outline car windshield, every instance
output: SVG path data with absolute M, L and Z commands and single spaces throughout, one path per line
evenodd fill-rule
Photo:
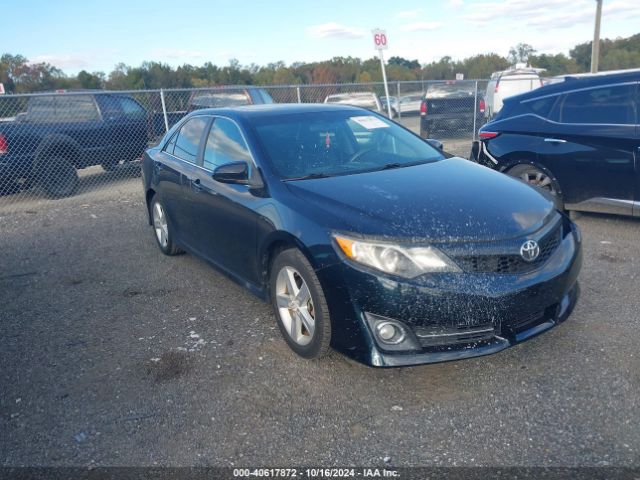
M 475 84 L 468 82 L 463 83 L 454 82 L 450 83 L 445 83 L 429 85 L 426 95 L 427 98 L 439 98 L 462 97 L 473 96 L 475 93 Z
M 287 180 L 352 174 L 407 166 L 441 160 L 444 155 L 420 138 L 391 121 L 368 111 L 347 111 L 313 112 L 253 118 L 252 124 L 273 168 L 281 178 Z
M 376 99 L 373 94 L 345 94 L 341 95 L 332 95 L 326 98 L 326 103 L 336 103 L 357 106 L 373 110 L 377 109 Z
M 195 95 L 192 100 L 192 105 L 199 107 L 208 107 L 212 108 L 219 107 L 230 107 L 246 105 L 250 103 L 249 98 L 246 93 L 239 91 L 234 92 L 208 92 Z

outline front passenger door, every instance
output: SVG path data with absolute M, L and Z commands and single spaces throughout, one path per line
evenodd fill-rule
M 255 168 L 249 148 L 237 124 L 229 118 L 215 117 L 203 148 L 203 158 L 202 167 L 191 171 L 192 176 L 188 180 L 190 185 L 188 199 L 197 220 L 195 228 L 197 235 L 194 245 L 199 253 L 234 275 L 255 284 L 259 282 L 260 274 L 256 254 L 257 215 L 254 210 L 262 198 L 255 195 L 250 185 L 221 183 L 212 179 L 212 172 L 217 166 L 239 161 L 247 162 L 250 171 Z

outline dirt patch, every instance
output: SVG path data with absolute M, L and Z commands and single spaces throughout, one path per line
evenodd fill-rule
M 173 350 L 163 354 L 157 359 L 152 359 L 146 366 L 146 371 L 147 375 L 153 378 L 157 382 L 163 382 L 178 378 L 187 375 L 191 370 L 193 366 L 193 360 L 190 355 L 186 352 L 178 350 Z

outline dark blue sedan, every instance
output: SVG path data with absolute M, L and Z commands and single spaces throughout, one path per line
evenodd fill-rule
M 567 318 L 575 304 L 578 292 L 577 279 L 581 264 L 581 236 L 576 226 L 554 206 L 553 199 L 519 181 L 479 165 L 447 155 L 413 133 L 374 112 L 347 106 L 319 105 L 270 105 L 196 111 L 172 128 L 157 147 L 147 150 L 143 162 L 143 180 L 150 223 L 161 251 L 170 256 L 185 250 L 206 260 L 271 304 L 287 345 L 304 358 L 322 357 L 331 347 L 371 366 L 402 366 L 458 359 L 494 353 L 546 330 Z

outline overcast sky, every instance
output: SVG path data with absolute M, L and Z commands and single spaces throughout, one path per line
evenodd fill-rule
M 474 54 L 494 52 L 505 56 L 511 46 L 524 41 L 544 53 L 567 52 L 572 46 L 592 39 L 596 1 L 592 0 L 387 0 L 383 1 L 333 0 L 314 1 L 310 0 L 178 0 L 107 0 L 102 2 L 89 0 L 0 0 L 1 24 L 1 53 L 23 54 L 32 61 L 46 61 L 73 75 L 82 69 L 109 72 L 118 61 L 135 67 L 145 60 L 156 60 L 176 66 L 183 63 L 199 65 L 207 61 L 224 66 L 234 57 L 242 64 L 323 60 L 338 56 L 371 57 L 374 53 L 370 30 L 377 27 L 386 29 L 390 45 L 387 56 L 400 56 L 426 63 L 448 54 L 457 60 Z M 640 0 L 604 0 L 602 38 L 624 37 L 640 32 Z

